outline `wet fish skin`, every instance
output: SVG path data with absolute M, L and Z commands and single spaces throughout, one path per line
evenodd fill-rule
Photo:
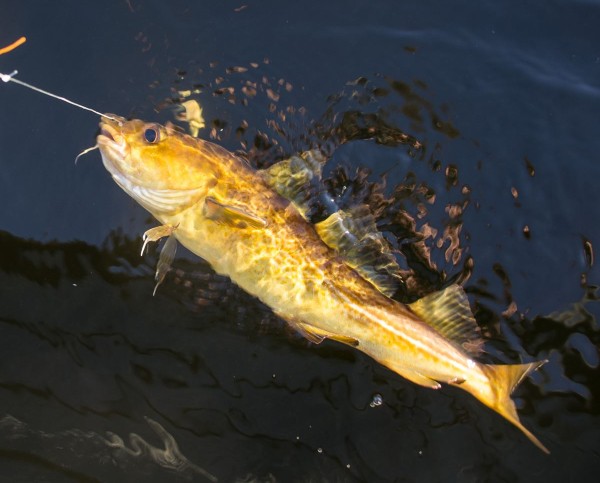
M 510 394 L 526 375 L 541 366 L 545 361 L 513 365 L 488 365 L 480 363 L 454 339 L 443 336 L 443 318 L 469 319 L 474 323 L 466 298 L 460 287 L 452 286 L 440 295 L 410 307 L 388 298 L 344 262 L 336 252 L 323 243 L 313 226 L 304 219 L 294 205 L 271 189 L 263 177 L 243 160 L 217 145 L 184 134 L 170 124 L 164 126 L 112 116 L 102 118 L 97 142 L 104 164 L 116 183 L 153 215 L 163 225 L 174 228 L 171 234 L 192 252 L 209 262 L 217 273 L 229 276 L 239 286 L 262 301 L 314 343 L 329 338 L 355 347 L 410 381 L 436 390 L 442 382 L 460 387 L 509 420 L 543 451 L 548 452 L 544 445 L 521 424 Z

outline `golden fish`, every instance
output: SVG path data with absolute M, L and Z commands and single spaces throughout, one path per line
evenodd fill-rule
M 294 184 L 300 186 L 320 174 L 318 163 L 308 155 L 279 163 L 268 170 L 258 171 L 220 146 L 180 133 L 171 123 L 165 126 L 106 115 L 101 122 L 97 142 L 104 164 L 116 183 L 162 223 L 144 235 L 145 243 L 168 236 L 157 271 L 157 279 L 160 283 L 174 254 L 176 239 L 191 251 L 209 262 L 217 273 L 226 275 L 242 288 L 262 301 L 310 340 L 317 343 L 327 338 L 351 345 L 412 382 L 433 389 L 441 388 L 440 382 L 460 387 L 510 421 L 544 452 L 549 452 L 540 441 L 522 425 L 510 396 L 514 388 L 530 373 L 547 361 L 513 365 L 488 365 L 474 360 L 483 343 L 462 287 L 453 285 L 409 305 L 404 305 L 386 296 L 394 282 L 394 262 L 387 254 L 384 240 L 364 213 L 336 212 L 316 224 L 308 223 L 310 208 L 302 204 L 303 194 Z M 384 258 L 383 263 L 362 260 L 361 249 L 378 246 Z M 299 164 L 312 165 L 312 171 L 298 168 Z M 362 225 L 352 216 L 364 217 Z

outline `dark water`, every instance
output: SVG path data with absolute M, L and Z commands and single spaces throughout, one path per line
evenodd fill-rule
M 75 155 L 94 143 L 97 117 L 12 84 L 0 84 L 0 481 L 8 481 L 254 481 L 596 481 L 600 468 L 598 270 L 592 252 L 600 240 L 599 218 L 600 4 L 592 1 L 516 2 L 149 2 L 126 0 L 103 2 L 0 2 L 0 47 L 26 34 L 27 44 L 0 58 L 0 72 L 20 70 L 20 78 L 98 109 L 161 122 L 172 119 L 178 90 L 202 87 L 198 98 L 210 127 L 201 132 L 232 150 L 244 149 L 250 161 L 261 167 L 309 146 L 319 145 L 333 155 L 328 167 L 329 186 L 343 204 L 363 200 L 380 209 L 378 218 L 414 283 L 406 298 L 434 288 L 454 277 L 464 279 L 479 322 L 488 338 L 488 360 L 507 362 L 548 358 L 550 362 L 515 393 L 522 420 L 553 452 L 546 457 L 510 425 L 462 391 L 446 387 L 436 392 L 415 386 L 352 349 L 332 343 L 312 346 L 289 331 L 268 309 L 210 271 L 205 263 L 183 252 L 155 298 L 152 294 L 156 251 L 140 259 L 140 236 L 154 222 L 112 182 L 94 152 L 73 165 Z M 256 88 L 255 96 L 243 95 L 242 86 Z M 372 187 L 385 173 L 386 187 Z

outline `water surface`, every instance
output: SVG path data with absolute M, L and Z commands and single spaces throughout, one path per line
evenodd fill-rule
M 505 3 L 341 2 L 145 2 L 130 0 L 88 6 L 77 2 L 4 2 L 0 24 L 0 46 L 26 34 L 28 43 L 0 58 L 0 72 L 20 70 L 20 78 L 103 111 L 158 121 L 172 120 L 178 90 L 197 88 L 209 127 L 200 135 L 242 152 L 257 166 L 265 166 L 307 147 L 319 145 L 329 153 L 328 185 L 342 203 L 365 201 L 376 207 L 383 198 L 394 200 L 379 221 L 416 284 L 406 298 L 440 286 L 453 277 L 462 278 L 486 337 L 489 361 L 512 362 L 549 358 L 550 362 L 515 393 L 522 420 L 553 452 L 546 457 L 515 429 L 464 392 L 446 387 L 436 392 L 415 386 L 358 352 L 330 341 L 314 347 L 294 334 L 264 306 L 212 272 L 206 264 L 183 251 L 156 297 L 152 297 L 156 250 L 140 259 L 141 233 L 154 225 L 148 215 L 113 183 L 94 152 L 73 165 L 75 155 L 94 143 L 98 118 L 12 84 L 0 84 L 0 204 L 0 481 L 17 481 L 275 481 L 594 481 L 599 469 L 598 268 L 592 256 L 600 238 L 598 135 L 600 52 L 600 7 L 595 2 Z M 247 85 L 255 86 L 255 96 L 241 93 Z

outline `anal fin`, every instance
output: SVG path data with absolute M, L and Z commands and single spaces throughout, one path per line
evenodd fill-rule
M 330 339 L 356 348 L 360 343 L 357 339 L 341 334 L 330 332 L 302 322 L 291 322 L 291 325 L 302 335 L 312 343 L 319 344 L 325 339 Z
M 442 384 L 418 372 L 412 370 L 404 369 L 400 369 L 394 368 L 395 372 L 412 382 L 418 385 L 432 389 L 440 389 Z

